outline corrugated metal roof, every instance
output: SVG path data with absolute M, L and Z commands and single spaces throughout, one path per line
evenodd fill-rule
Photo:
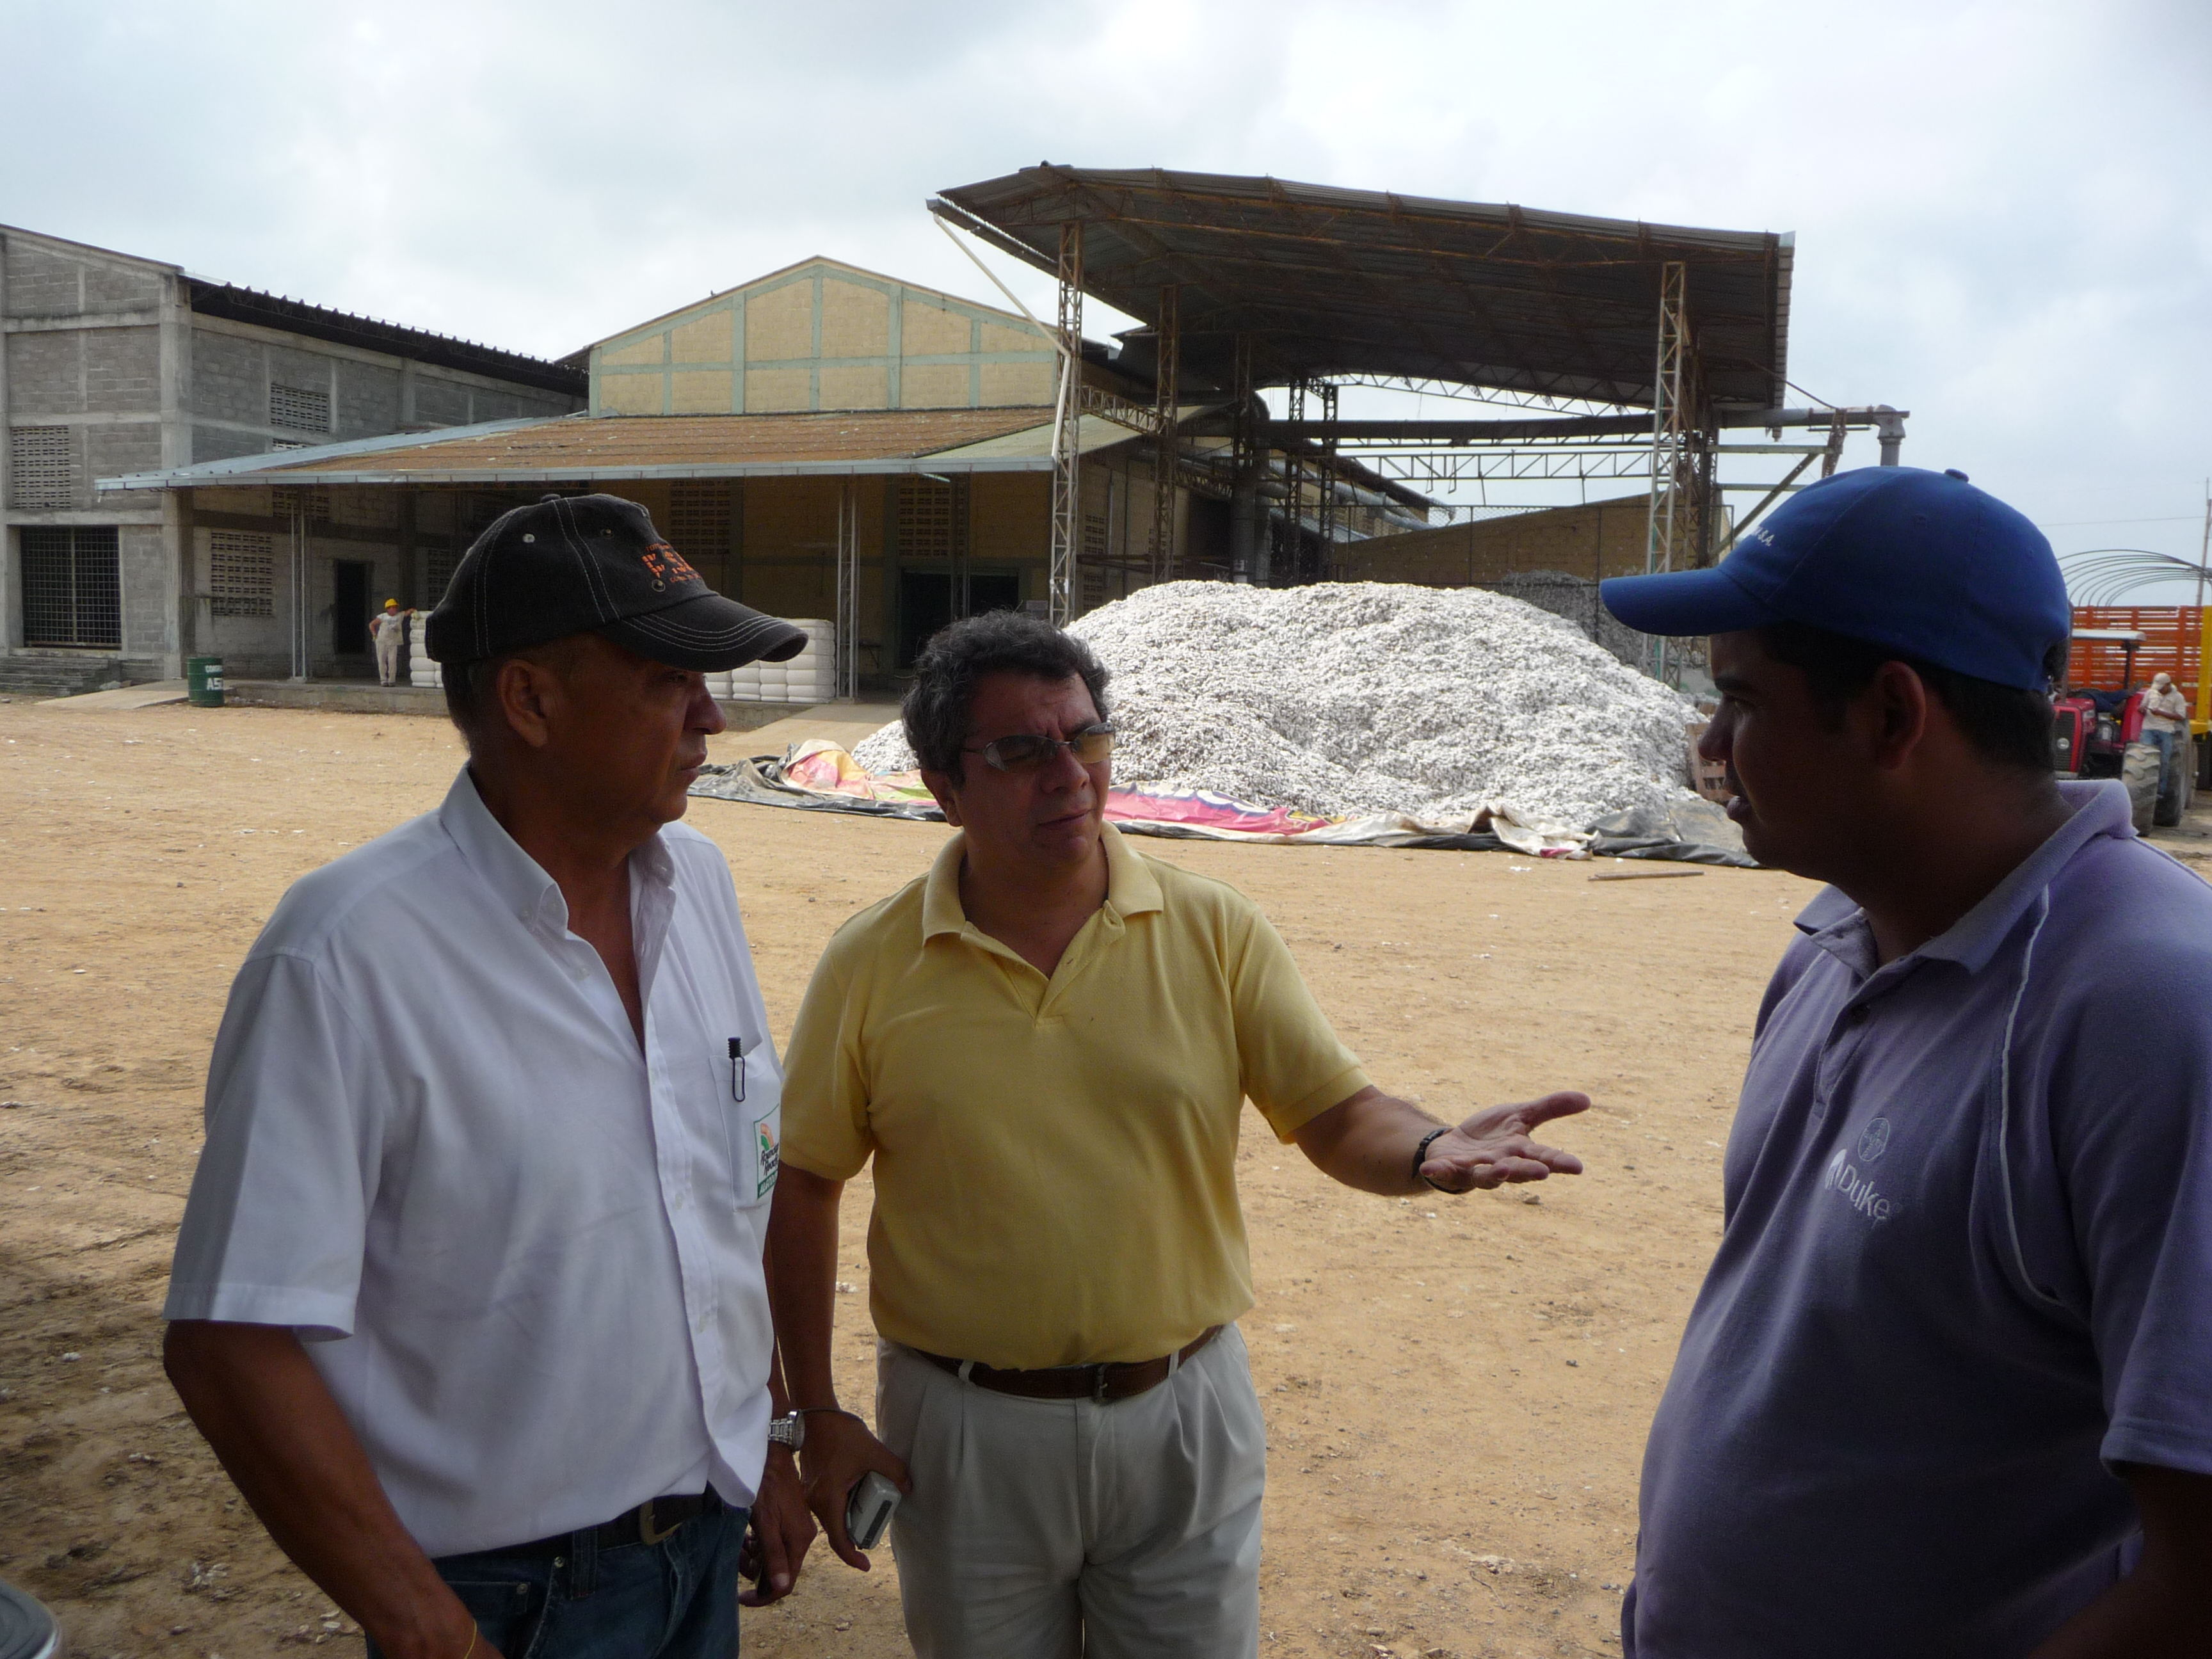
M 1686 264 L 1686 300 L 1710 398 L 1722 407 L 1772 407 L 1783 402 L 1792 240 L 1788 235 L 1667 226 L 1236 176 L 1046 166 L 945 191 L 933 207 L 1046 272 L 1056 272 L 1060 225 L 1083 222 L 1085 292 L 1155 325 L 1161 286 L 1180 283 L 1181 362 L 1187 372 L 1229 385 L 1237 335 L 1250 334 L 1261 384 L 1336 374 L 1405 376 L 1649 408 L 1653 402 L 1660 266 L 1676 260 Z
M 1026 407 L 736 415 L 572 416 L 509 422 L 288 451 L 98 481 L 102 490 L 244 483 L 368 484 L 513 483 L 792 475 L 1048 470 L 1051 408 Z M 1089 416 L 1081 434 L 1086 451 L 1135 437 L 1130 429 Z

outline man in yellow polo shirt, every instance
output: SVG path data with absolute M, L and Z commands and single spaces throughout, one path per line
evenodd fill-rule
M 845 925 L 816 969 L 786 1058 L 781 1176 L 770 1227 L 769 1273 L 789 1396 L 810 1500 L 841 1558 L 866 1569 L 844 1530 L 848 1492 L 872 1468 L 906 1492 L 893 1529 L 908 1632 L 922 1659 L 1218 1659 L 1256 1652 L 1264 1429 L 1236 1320 L 1254 1301 L 1233 1164 L 1244 1098 L 1329 1176 L 1376 1194 L 1463 1190 L 1580 1170 L 1573 1157 L 1530 1142 L 1530 1128 L 1589 1105 L 1577 1093 L 1488 1110 L 1452 1127 L 1376 1091 L 1315 1004 L 1279 935 L 1235 889 L 1139 854 L 1102 820 L 1112 762 L 1103 668 L 1081 641 L 1021 613 L 995 612 L 954 624 L 925 649 L 902 710 L 908 736 L 956 835 L 926 875 Z M 871 1309 L 880 1337 L 877 1438 L 836 1402 L 829 1360 L 842 1186 L 874 1158 Z

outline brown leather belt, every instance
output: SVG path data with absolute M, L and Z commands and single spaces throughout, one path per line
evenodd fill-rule
M 1088 1399 L 1096 1403 L 1111 1403 L 1140 1395 L 1164 1382 L 1176 1368 L 1196 1355 L 1220 1334 L 1222 1326 L 1210 1328 L 1176 1353 L 1147 1360 L 1037 1369 L 1000 1369 L 918 1350 L 913 1351 L 939 1368 L 991 1391 L 1026 1398 L 1052 1400 Z

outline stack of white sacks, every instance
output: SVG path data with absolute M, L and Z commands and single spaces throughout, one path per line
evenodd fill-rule
M 428 654 L 425 635 L 427 631 L 428 612 L 417 611 L 408 617 L 408 637 L 410 658 L 410 684 L 422 688 L 438 688 L 442 686 L 441 665 Z
M 836 656 L 834 623 L 823 618 L 785 619 L 808 635 L 806 645 L 797 656 L 780 664 L 756 660 L 726 674 L 708 676 L 708 689 L 716 697 L 736 701 L 814 705 L 832 701 L 837 696 L 835 668 Z

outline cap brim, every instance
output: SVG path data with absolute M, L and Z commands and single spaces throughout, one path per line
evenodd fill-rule
M 1711 568 L 1608 579 L 1601 583 L 1601 601 L 1617 620 L 1643 633 L 1669 636 L 1696 636 L 1762 627 L 1782 620 L 1781 615 L 1754 598 L 1729 575 L 1723 566 Z
M 673 666 L 708 672 L 722 672 L 756 660 L 784 661 L 804 649 L 809 637 L 803 630 L 712 592 L 656 611 L 602 625 L 596 631 L 614 642 L 649 659 Z

